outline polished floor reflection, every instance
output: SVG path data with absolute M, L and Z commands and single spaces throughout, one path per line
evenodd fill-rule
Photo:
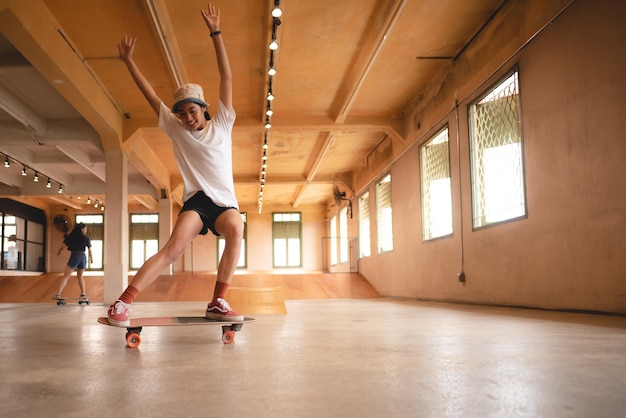
M 197 326 L 144 328 L 139 349 L 127 348 L 124 340 L 125 330 L 96 324 L 96 319 L 106 312 L 102 305 L 0 304 L 0 402 L 3 416 L 126 417 L 577 417 L 618 417 L 626 411 L 626 326 L 625 317 L 435 303 L 379 298 L 372 299 L 287 301 L 288 315 L 263 315 L 237 333 L 234 345 L 222 344 L 220 327 Z M 194 315 L 203 312 L 205 303 L 135 303 L 133 316 L 166 315 Z

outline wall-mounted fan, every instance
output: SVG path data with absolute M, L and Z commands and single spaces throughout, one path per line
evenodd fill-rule
M 54 216 L 53 222 L 55 229 L 65 234 L 69 233 L 72 227 L 71 222 L 71 221 L 68 216 L 61 214 Z
M 352 217 L 352 200 L 346 197 L 346 192 L 340 190 L 340 189 L 337 185 L 333 185 L 333 192 L 335 204 L 337 208 L 340 208 L 342 204 L 342 201 L 347 201 L 348 203 L 348 212 L 351 219 Z

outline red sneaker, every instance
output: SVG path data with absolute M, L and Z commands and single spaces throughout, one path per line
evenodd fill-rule
M 130 322 L 128 313 L 132 310 L 130 305 L 118 299 L 115 303 L 110 306 L 107 313 L 108 321 L 111 325 L 123 327 L 127 327 L 130 326 Z
M 216 302 L 212 302 L 208 304 L 205 316 L 206 318 L 218 321 L 232 321 L 236 322 L 243 321 L 244 317 L 238 313 L 232 310 L 228 303 L 222 298 L 218 298 Z

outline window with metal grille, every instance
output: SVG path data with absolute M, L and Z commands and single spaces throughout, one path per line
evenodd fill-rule
M 75 222 L 78 223 L 85 223 L 87 227 L 86 234 L 90 239 L 92 247 L 93 262 L 87 264 L 87 270 L 103 270 L 104 226 L 103 224 L 104 216 L 99 214 L 97 215 L 76 215 Z
M 473 227 L 477 228 L 504 221 L 520 218 L 526 216 L 525 187 L 522 140 L 520 96 L 518 81 L 518 70 L 516 69 L 477 100 L 469 106 L 468 113 L 470 132 L 470 147 L 472 194 Z
M 159 222 L 158 214 L 132 214 L 130 218 L 130 229 L 129 234 L 130 244 L 130 269 L 137 270 L 145 263 L 145 261 L 158 252 Z
M 420 148 L 420 161 L 422 188 L 422 222 L 423 226 L 422 237 L 424 241 L 433 239 L 452 234 L 453 230 L 452 219 L 452 208 L 448 128 L 446 127 L 436 134 Z
M 369 202 L 369 192 L 366 192 L 358 198 L 359 224 L 359 257 L 362 258 L 371 256 L 370 235 L 370 225 Z
M 239 269 L 243 269 L 247 268 L 247 248 L 246 244 L 247 240 L 247 213 L 244 212 L 240 213 L 244 226 L 244 230 L 238 262 L 236 267 Z M 221 237 L 217 237 L 218 241 L 218 250 L 217 259 L 218 265 L 223 254 L 226 242 L 224 238 L 220 236 Z
M 348 225 L 348 209 L 349 208 L 345 207 L 340 210 L 339 215 L 339 263 L 347 263 L 349 255 L 349 248 Z
M 273 222 L 272 226 L 273 238 L 273 267 L 302 267 L 301 244 L 301 232 L 302 228 L 301 219 L 301 214 L 298 212 L 290 212 L 286 213 L 273 213 Z
M 337 216 L 332 216 L 329 221 L 329 227 L 330 231 L 329 235 L 330 239 L 330 266 L 334 266 L 338 264 L 337 255 Z
M 376 199 L 377 221 L 377 229 L 378 253 L 388 252 L 393 250 L 393 227 L 392 216 L 391 193 L 391 174 L 386 174 L 376 185 Z

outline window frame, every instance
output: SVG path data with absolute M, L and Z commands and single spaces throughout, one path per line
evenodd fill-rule
M 468 137 L 468 141 L 470 165 L 470 181 L 472 205 L 472 230 L 478 230 L 495 226 L 528 218 L 528 210 L 525 153 L 525 144 L 523 130 L 522 99 L 521 94 L 520 70 L 518 65 L 516 65 L 492 83 L 479 95 L 467 105 Z M 521 214 L 489 222 L 486 218 L 491 215 L 479 208 L 486 205 L 480 205 L 480 198 L 482 200 L 484 193 L 478 197 L 476 175 L 478 162 L 475 154 L 477 146 L 475 139 L 475 122 L 476 118 L 474 108 L 479 103 L 492 94 L 502 88 L 505 82 L 511 77 L 515 77 L 516 89 L 517 120 L 518 136 L 518 141 L 512 143 L 519 143 L 519 176 L 521 193 L 518 197 L 521 201 Z M 496 147 L 490 147 L 494 149 L 502 147 L 503 145 Z M 483 149 L 490 149 L 487 146 Z
M 394 251 L 393 232 L 393 215 L 392 192 L 392 176 L 390 171 L 381 177 L 376 181 L 375 186 L 377 234 L 377 248 L 378 254 L 382 254 L 388 252 Z M 381 199 L 378 191 L 382 189 L 381 184 L 389 183 L 388 190 L 388 205 L 381 209 Z M 383 230 L 381 223 L 388 220 L 391 224 L 385 225 L 388 230 Z M 389 209 L 389 214 L 388 219 L 383 219 L 386 214 L 380 210 L 385 209 Z M 382 243 L 385 247 L 381 247 L 381 241 L 388 240 L 389 242 Z
M 301 268 L 303 267 L 303 245 L 302 226 L 303 228 L 302 212 L 281 212 L 272 212 L 272 267 L 278 269 Z M 289 260 L 289 245 L 288 238 L 285 247 L 286 252 L 285 257 L 286 261 L 286 265 L 276 265 L 276 250 L 277 252 L 276 243 L 277 238 L 276 235 L 277 228 L 276 223 L 298 223 L 298 253 L 299 261 L 298 265 L 290 265 Z M 289 215 L 290 217 L 297 215 L 298 221 L 290 220 L 282 220 L 278 221 L 276 220 L 277 216 L 284 216 Z
M 425 142 L 419 148 L 421 200 L 422 220 L 422 242 L 426 242 L 443 238 L 451 237 L 454 232 L 452 194 L 452 185 L 451 168 L 449 127 L 447 123 L 435 133 Z M 450 203 L 446 209 L 449 210 L 449 227 L 449 231 L 435 235 L 432 230 L 432 222 L 428 222 L 434 218 L 427 211 L 427 205 L 430 209 L 430 213 L 434 212 L 441 213 L 435 209 L 443 207 L 440 205 L 435 205 L 427 204 L 432 198 L 425 195 L 431 189 L 425 183 L 431 178 L 425 173 L 424 154 L 427 147 L 434 146 L 433 142 L 441 136 L 445 132 L 446 136 L 445 144 L 446 142 L 447 173 L 447 177 L 442 177 L 448 179 L 447 191 L 449 200 L 444 203 Z

